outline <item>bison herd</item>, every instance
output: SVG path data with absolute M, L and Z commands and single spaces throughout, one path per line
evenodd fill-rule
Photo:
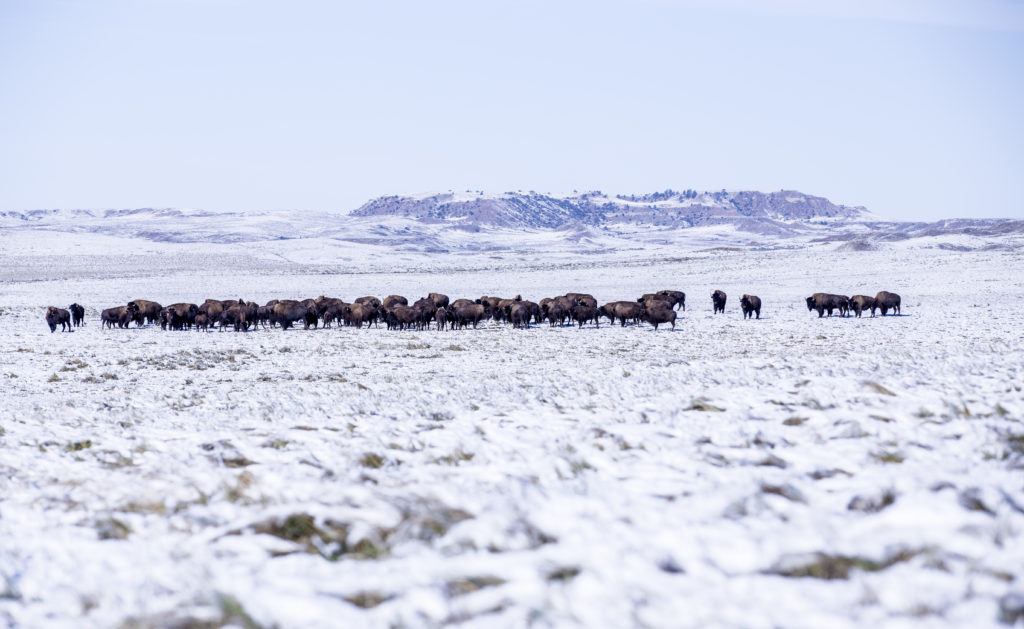
M 278 327 L 284 330 L 301 324 L 304 329 L 345 325 L 359 328 L 384 324 L 389 329 L 429 330 L 432 324 L 439 330 L 473 328 L 487 320 L 509 323 L 514 328 L 528 328 L 532 324 L 547 323 L 552 326 L 593 324 L 598 327 L 602 318 L 619 325 L 649 323 L 656 329 L 663 324 L 675 326 L 677 310 L 686 310 L 686 295 L 683 291 L 664 290 L 645 294 L 635 300 L 615 301 L 600 305 L 591 294 L 570 293 L 533 302 L 516 295 L 513 299 L 490 296 L 450 301 L 447 295 L 432 292 L 410 304 L 407 298 L 395 294 L 382 299 L 373 296 L 360 297 L 349 303 L 337 298 L 323 296 L 302 300 L 272 300 L 263 305 L 238 299 L 220 300 L 208 299 L 202 304 L 178 303 L 165 306 L 151 300 L 133 300 L 124 305 L 105 309 L 100 313 L 103 328 L 127 328 L 131 325 L 159 324 L 163 330 L 187 330 L 232 329 L 237 332 L 258 328 Z M 853 311 L 858 318 L 864 310 L 900 313 L 900 296 L 882 290 L 874 298 L 861 295 L 850 297 L 817 292 L 806 300 L 809 311 L 817 310 L 820 317 L 837 311 L 842 317 Z M 59 324 L 63 332 L 84 324 L 84 308 L 76 302 L 67 309 L 48 307 L 45 317 L 52 333 Z M 744 318 L 760 318 L 761 298 L 745 294 L 739 299 Z M 725 313 L 726 293 L 717 289 L 711 296 L 714 314 Z
M 848 297 L 841 295 L 818 293 L 806 298 L 807 307 L 809 311 L 817 311 L 819 318 L 824 316 L 826 312 L 831 317 L 836 310 L 842 316 L 846 316 L 852 311 L 856 317 L 860 317 L 863 311 L 870 310 L 871 316 L 875 316 L 875 311 L 879 309 L 884 317 L 891 309 L 894 314 L 901 314 L 901 300 L 900 295 L 886 291 L 881 291 L 874 297 L 859 295 Z

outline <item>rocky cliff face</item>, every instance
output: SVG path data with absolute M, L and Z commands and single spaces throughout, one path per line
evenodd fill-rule
M 489 195 L 477 192 L 435 194 L 428 196 L 387 196 L 370 201 L 353 212 L 352 216 L 399 216 L 429 222 L 454 222 L 515 228 L 556 228 L 570 222 L 596 226 L 618 223 L 646 224 L 670 227 L 688 227 L 726 222 L 775 221 L 861 220 L 867 216 L 866 208 L 837 205 L 824 198 L 791 191 L 766 193 L 754 191 L 706 192 L 668 190 L 653 194 L 612 196 L 597 192 L 559 196 L 536 193 L 510 192 L 498 195 Z

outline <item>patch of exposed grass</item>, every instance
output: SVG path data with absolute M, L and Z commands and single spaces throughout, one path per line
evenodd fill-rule
M 863 386 L 881 394 L 891 396 L 896 396 L 896 394 L 887 388 L 876 382 L 868 380 L 862 382 Z
M 446 592 L 449 597 L 456 597 L 472 593 L 488 587 L 498 586 L 504 584 L 506 580 L 493 576 L 476 576 L 450 580 L 445 587 Z
M 384 464 L 385 460 L 381 455 L 374 453 L 365 453 L 359 460 L 359 464 L 365 467 L 373 469 L 381 468 Z
M 903 455 L 897 452 L 889 451 L 882 451 L 880 452 L 872 453 L 871 456 L 877 461 L 888 464 L 896 464 L 901 463 L 906 459 Z
M 783 421 L 783 425 L 790 426 L 798 426 L 804 424 L 809 419 L 805 417 L 794 416 L 787 419 Z
M 806 561 L 786 561 L 782 562 L 765 572 L 772 574 L 788 577 L 799 578 L 807 577 L 826 580 L 847 579 L 852 571 L 857 569 L 869 572 L 878 572 L 898 563 L 906 562 L 918 555 L 920 551 L 903 550 L 880 561 L 861 557 L 816 553 L 806 558 Z
M 703 399 L 697 399 L 692 402 L 690 406 L 683 410 L 690 411 L 720 412 L 725 412 L 725 409 L 714 405 Z
M 116 539 L 126 539 L 132 532 L 130 527 L 123 522 L 115 518 L 111 517 L 97 522 L 96 526 L 99 539 L 103 540 Z
M 86 449 L 91 448 L 93 444 L 91 440 L 83 440 L 69 443 L 65 448 L 68 452 L 80 451 Z
M 868 513 L 877 513 L 894 504 L 897 495 L 891 490 L 887 490 L 878 496 L 868 496 L 856 495 L 848 504 L 847 509 L 851 511 L 856 511 Z
M 453 344 L 449 345 L 449 346 L 442 348 L 442 351 L 466 351 L 464 350 L 466 349 L 459 345 Z
M 546 580 L 550 582 L 568 582 L 572 580 L 580 574 L 581 570 L 579 567 L 573 566 L 563 566 L 554 569 L 545 575 Z
M 459 448 L 450 454 L 435 458 L 433 461 L 434 463 L 452 465 L 457 465 L 462 462 L 471 460 L 475 457 L 474 453 L 468 453 Z
M 394 598 L 393 596 L 385 595 L 378 592 L 364 591 L 352 595 L 343 597 L 344 600 L 362 609 L 369 609 L 374 608 Z

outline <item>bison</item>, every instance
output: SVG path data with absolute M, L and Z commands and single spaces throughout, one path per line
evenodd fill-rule
M 681 291 L 667 290 L 658 291 L 658 294 L 668 298 L 669 302 L 675 307 L 679 307 L 680 310 L 685 311 L 685 293 Z
M 140 327 L 145 323 L 154 323 L 158 321 L 159 312 L 164 308 L 159 303 L 147 300 L 134 300 L 128 303 L 128 307 L 135 311 L 133 318 Z
M 472 323 L 473 328 L 476 328 L 479 321 L 485 317 L 485 307 L 480 304 L 470 304 L 459 307 L 455 312 L 456 321 L 460 328 L 464 328 L 467 324 Z
M 69 306 L 68 311 L 69 309 L 72 319 L 72 324 L 76 327 L 84 325 L 84 317 L 85 311 L 84 307 L 76 303 L 74 303 Z
M 816 293 L 806 299 L 806 301 L 809 311 L 818 310 L 819 318 L 823 317 L 825 312 L 831 317 L 834 310 L 838 310 L 840 315 L 844 315 L 847 311 L 849 307 L 849 301 L 846 296 L 822 293 Z
M 397 305 L 408 306 L 408 299 L 402 296 L 398 295 L 390 295 L 384 299 L 381 304 L 385 309 L 391 308 Z
M 889 310 L 893 310 L 893 314 L 897 315 L 901 313 L 901 299 L 900 295 L 886 291 L 881 291 L 875 295 L 876 307 L 881 310 L 881 315 L 885 316 Z
M 755 314 L 758 320 L 760 317 L 761 301 L 759 297 L 745 294 L 740 299 L 741 308 L 745 319 L 746 319 Z
M 271 308 L 270 317 L 271 324 L 276 324 L 281 326 L 282 330 L 286 330 L 294 325 L 295 321 L 302 321 L 306 329 L 308 329 L 310 316 L 316 317 L 316 309 L 294 300 L 281 300 Z
M 518 302 L 509 307 L 508 315 L 508 319 L 514 328 L 529 328 L 530 322 L 533 316 L 532 310 L 527 303 Z
M 636 302 L 620 301 L 615 303 L 612 309 L 615 315 L 620 321 L 621 327 L 624 327 L 627 319 L 631 320 L 637 324 L 641 318 L 644 309 L 642 305 Z
M 429 293 L 427 298 L 431 300 L 436 308 L 440 308 L 449 306 L 449 297 L 443 294 L 431 292 Z
M 727 296 L 722 290 L 715 290 L 711 296 L 714 308 L 714 313 L 724 313 Z
M 856 295 L 849 298 L 849 307 L 854 313 L 856 317 L 860 318 L 863 311 L 866 310 L 871 310 L 871 316 L 875 317 L 876 303 L 875 298 L 863 295 Z
M 101 326 L 105 328 L 112 328 L 116 325 L 119 327 L 124 327 L 121 323 L 126 317 L 129 322 L 131 315 L 127 313 L 127 306 L 118 306 L 120 307 L 108 308 L 101 311 Z
M 599 321 L 600 311 L 595 307 L 581 302 L 574 307 L 571 312 L 571 315 L 581 329 L 583 324 L 590 321 L 594 321 L 595 327 L 599 328 Z
M 171 305 L 166 308 L 165 319 L 166 326 L 173 330 L 191 329 L 195 322 L 195 318 L 200 313 L 198 305 L 190 303 L 177 303 Z
M 48 307 L 45 315 L 45 319 L 52 333 L 56 330 L 57 325 L 60 325 L 62 332 L 72 330 L 71 313 L 67 310 L 51 306 Z
M 651 307 L 644 307 L 643 312 L 641 316 L 642 320 L 652 324 L 656 331 L 660 324 L 667 323 L 671 323 L 673 331 L 675 328 L 675 323 L 677 316 L 676 312 L 668 302 L 657 300 L 653 300 Z

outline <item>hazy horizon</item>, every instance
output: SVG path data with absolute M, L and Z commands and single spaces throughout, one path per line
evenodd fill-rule
M 170 207 L 228 211 L 295 209 L 347 212 L 378 196 L 427 192 L 532 190 L 557 194 L 596 189 L 616 195 L 666 190 L 796 190 L 897 220 L 1024 216 L 1015 188 L 1024 167 L 1024 119 L 1018 111 L 1024 91 L 1024 3 L 1014 0 L 814 3 L 798 0 L 759 3 L 674 0 L 539 3 L 391 2 L 363 6 L 321 2 L 278 3 L 236 0 L 121 0 L 84 4 L 59 0 L 13 0 L 0 7 L 0 210 Z

